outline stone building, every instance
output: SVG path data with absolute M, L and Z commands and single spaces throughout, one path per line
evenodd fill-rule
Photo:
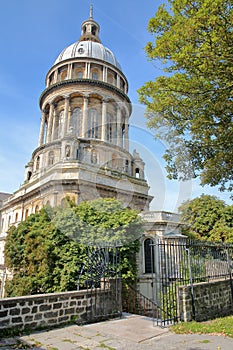
M 59 55 L 46 75 L 46 86 L 39 99 L 39 103 L 41 111 L 41 121 L 38 147 L 33 151 L 32 156 L 25 168 L 25 181 L 12 195 L 6 197 L 0 204 L 0 265 L 4 265 L 4 242 L 9 225 L 15 225 L 48 204 L 52 206 L 62 205 L 67 195 L 78 204 L 83 201 L 98 198 L 114 197 L 121 200 L 125 206 L 148 212 L 150 203 L 153 197 L 149 195 L 149 187 L 144 174 L 144 163 L 137 151 L 129 152 L 129 121 L 132 110 L 131 102 L 128 96 L 128 82 L 113 52 L 102 44 L 99 36 L 100 26 L 93 18 L 93 12 L 91 7 L 89 19 L 83 22 L 81 35 L 78 41 L 63 50 Z
M 46 204 L 53 206 L 60 205 L 66 196 L 70 196 L 76 203 L 100 197 L 115 197 L 121 199 L 127 207 L 148 210 L 152 198 L 148 193 L 149 187 L 144 176 L 144 163 L 136 150 L 130 155 L 128 138 L 129 120 L 132 110 L 132 106 L 128 95 L 128 82 L 114 54 L 102 44 L 99 36 L 100 26 L 93 19 L 91 8 L 90 18 L 83 23 L 81 36 L 77 42 L 64 49 L 55 61 L 46 76 L 46 87 L 39 99 L 39 103 L 42 114 L 38 147 L 33 151 L 31 159 L 26 166 L 25 180 L 22 186 L 3 203 L 2 208 L 1 232 L 7 231 L 9 225 L 22 221 L 29 215 L 38 211 Z

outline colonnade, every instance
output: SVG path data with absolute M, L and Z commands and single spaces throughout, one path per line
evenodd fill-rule
M 64 66 L 64 65 L 60 67 L 56 67 L 49 75 L 47 79 L 46 85 L 47 87 L 58 82 L 68 79 L 68 80 L 77 78 L 92 79 L 99 80 L 108 83 L 110 83 L 115 86 L 126 94 L 127 94 L 128 87 L 126 82 L 124 78 L 120 75 L 119 71 L 114 69 L 115 68 L 110 68 L 106 65 L 99 65 L 95 63 L 89 62 L 80 62 L 79 65 L 74 63 L 70 63 Z M 96 72 L 97 76 L 92 74 Z M 114 81 L 109 81 L 112 80 Z
M 82 95 L 83 101 L 82 105 L 77 105 L 71 104 L 72 96 L 65 96 L 63 105 L 59 102 L 59 106 L 54 102 L 50 102 L 42 112 L 39 141 L 38 147 L 56 140 L 64 138 L 65 136 L 74 134 L 72 128 L 72 115 L 75 109 L 79 110 L 80 112 L 77 130 L 75 133 L 76 137 L 89 138 L 95 138 L 105 142 L 110 142 L 129 151 L 129 145 L 128 137 L 129 131 L 129 115 L 126 109 L 116 104 L 116 108 L 107 108 L 115 102 L 102 98 L 97 105 L 95 103 L 94 109 L 90 104 L 91 96 L 87 95 Z M 90 115 L 92 110 L 92 114 L 96 112 L 96 120 L 93 120 L 93 115 Z M 96 128 L 96 133 L 91 133 L 91 129 Z M 114 109 L 114 115 L 112 112 Z

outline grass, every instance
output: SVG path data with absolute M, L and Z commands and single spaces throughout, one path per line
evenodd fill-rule
M 220 335 L 232 337 L 233 339 L 233 316 L 227 316 L 229 317 L 218 318 L 210 321 L 202 322 L 194 322 L 196 321 L 188 322 L 183 322 L 171 327 L 170 330 L 177 334 L 190 334 L 194 333 L 203 334 Z

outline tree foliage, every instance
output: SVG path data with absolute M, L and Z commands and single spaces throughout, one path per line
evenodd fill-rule
M 119 267 L 123 279 L 127 284 L 135 281 L 137 275 L 136 260 L 136 253 L 139 249 L 139 234 L 142 234 L 143 223 L 139 217 L 137 211 L 124 208 L 120 202 L 113 199 L 100 199 L 88 202 L 84 202 L 79 206 L 67 201 L 67 208 L 54 208 L 48 207 L 42 209 L 39 213 L 33 214 L 16 227 L 12 226 L 9 230 L 6 240 L 5 249 L 5 261 L 7 268 L 12 271 L 13 279 L 6 282 L 6 290 L 7 296 L 18 296 L 22 295 L 64 291 L 75 290 L 80 272 L 87 259 L 89 246 L 114 246 L 120 244 L 121 260 Z
M 167 162 L 168 178 L 183 179 L 200 176 L 202 185 L 219 186 L 220 190 L 233 190 L 233 160 L 232 153 L 233 125 L 232 121 L 233 115 L 233 29 L 233 11 L 232 0 L 168 0 L 169 8 L 164 5 L 160 6 L 154 17 L 149 21 L 148 30 L 154 36 L 154 41 L 148 43 L 145 49 L 149 59 L 155 62 L 162 61 L 166 74 L 146 83 L 139 91 L 139 100 L 147 106 L 148 126 L 156 130 L 156 137 L 164 140 L 167 147 L 164 157 Z
M 233 205 L 226 205 L 224 201 L 221 200 L 214 196 L 207 195 L 203 195 L 188 202 L 186 202 L 180 206 L 179 210 L 181 214 L 181 221 L 186 225 L 183 229 L 183 233 L 192 238 L 197 239 L 229 243 L 233 243 Z

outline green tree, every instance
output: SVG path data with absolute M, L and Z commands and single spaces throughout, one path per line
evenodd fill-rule
M 9 230 L 6 240 L 5 249 L 5 258 L 6 266 L 13 272 L 13 279 L 6 282 L 6 290 L 7 296 L 18 296 L 22 295 L 75 290 L 81 269 L 88 257 L 88 246 L 93 245 L 104 246 L 121 244 L 120 250 L 122 255 L 119 269 L 126 284 L 135 281 L 137 275 L 136 262 L 136 253 L 139 249 L 139 235 L 142 234 L 143 224 L 138 215 L 137 211 L 124 208 L 120 202 L 113 199 L 99 199 L 94 201 L 84 202 L 79 206 L 67 201 L 67 208 L 44 208 L 38 213 L 30 216 L 16 227 L 12 226 Z
M 226 205 L 224 201 L 221 200 L 214 196 L 207 195 L 203 195 L 188 202 L 186 202 L 180 206 L 179 211 L 181 215 L 181 221 L 186 225 L 183 229 L 183 233 L 192 238 L 197 239 L 223 242 L 228 243 L 233 243 L 233 206 Z
M 233 89 L 233 33 L 232 29 L 233 19 L 233 11 L 232 0 L 168 0 L 169 8 L 164 5 L 160 6 L 154 17 L 149 20 L 148 31 L 153 35 L 154 41 L 148 43 L 145 49 L 149 60 L 162 62 L 166 74 L 144 84 L 139 91 L 139 100 L 147 106 L 148 126 L 156 130 L 156 137 L 165 141 L 167 148 L 164 157 L 167 162 L 168 178 L 183 179 L 200 176 L 202 185 L 219 186 L 221 190 L 233 190 L 233 160 L 232 153 L 233 125 L 232 121 L 233 113 L 232 109 Z

